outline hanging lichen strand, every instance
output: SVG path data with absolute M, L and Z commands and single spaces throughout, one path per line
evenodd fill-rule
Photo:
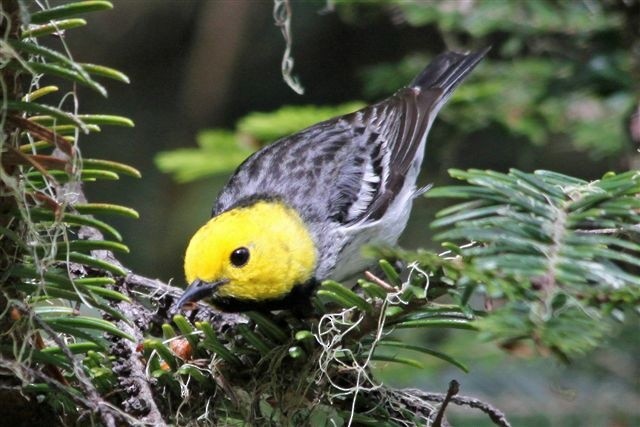
M 79 411 L 90 410 L 106 425 L 114 425 L 116 411 L 100 397 L 101 385 L 90 368 L 92 359 L 108 363 L 105 352 L 109 344 L 102 336 L 103 332 L 132 339 L 102 317 L 122 318 L 121 314 L 109 306 L 108 301 L 126 299 L 123 295 L 106 287 L 125 274 L 123 267 L 96 256 L 97 251 L 127 251 L 117 230 L 93 215 L 118 214 L 137 217 L 135 211 L 121 206 L 86 202 L 83 195 L 83 183 L 100 179 L 117 179 L 120 174 L 140 175 L 134 168 L 113 162 L 82 158 L 79 142 L 104 125 L 132 126 L 131 120 L 115 116 L 83 114 L 78 110 L 76 83 L 86 86 L 105 96 L 106 89 L 95 80 L 96 76 L 128 82 L 127 77 L 115 70 L 105 67 L 77 63 L 69 55 L 65 43 L 65 31 L 87 23 L 75 15 L 111 8 L 111 3 L 104 1 L 78 2 L 37 11 L 28 11 L 26 2 L 2 0 L 0 22 L 2 60 L 0 64 L 0 82 L 2 86 L 1 134 L 0 209 L 2 281 L 0 285 L 0 366 L 12 374 L 18 384 L 30 384 L 54 406 L 37 406 L 44 412 L 53 411 L 53 407 L 62 404 L 64 410 L 54 414 L 60 423 L 75 419 Z M 15 395 L 6 400 L 18 409 L 37 396 L 15 387 Z M 39 41 L 53 36 L 58 49 L 43 46 Z M 89 230 L 98 230 L 110 238 L 91 238 Z M 73 355 L 79 353 L 85 354 L 85 363 Z

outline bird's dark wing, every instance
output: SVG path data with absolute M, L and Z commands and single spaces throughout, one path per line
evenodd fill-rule
M 409 170 L 413 167 L 420 167 L 425 141 L 431 125 L 440 109 L 452 94 L 455 89 L 482 59 L 489 49 L 467 55 L 448 51 L 436 57 L 414 80 L 407 88 L 401 90 L 389 99 L 363 110 L 361 121 L 380 137 L 379 144 L 383 145 L 383 149 L 390 153 L 388 160 L 381 165 L 383 179 L 379 189 L 361 220 L 375 220 L 382 217 L 393 200 L 403 187 Z
M 315 125 L 300 132 L 277 141 L 249 157 L 244 163 L 240 165 L 219 196 L 214 211 L 214 215 L 241 205 L 248 205 L 257 200 L 272 198 L 280 199 L 298 210 L 307 221 L 320 222 L 330 219 L 340 222 L 344 221 L 350 205 L 356 202 L 364 175 L 367 152 L 349 124 L 341 118 L 335 118 Z
M 298 210 L 307 221 L 322 222 L 328 220 L 347 225 L 362 221 L 373 221 L 382 217 L 404 184 L 410 167 L 418 167 L 426 135 L 438 111 L 456 87 L 485 55 L 486 51 L 467 55 L 449 52 L 440 55 L 406 88 L 387 99 L 356 112 L 320 123 L 276 142 L 254 154 L 239 167 L 219 196 L 214 214 L 264 198 L 279 198 Z

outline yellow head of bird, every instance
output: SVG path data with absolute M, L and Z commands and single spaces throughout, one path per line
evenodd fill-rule
M 194 302 L 202 299 L 215 305 L 216 299 L 235 300 L 243 302 L 263 302 L 283 298 L 297 285 L 303 284 L 313 277 L 317 257 L 315 245 L 309 232 L 298 214 L 292 209 L 278 201 L 260 201 L 250 205 L 229 210 L 213 218 L 195 233 L 187 248 L 184 267 L 187 281 L 190 285 L 177 305 Z

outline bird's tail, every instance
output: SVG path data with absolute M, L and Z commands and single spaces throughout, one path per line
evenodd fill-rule
M 434 89 L 438 89 L 442 91 L 438 104 L 442 105 L 447 100 L 454 90 L 466 77 L 484 57 L 490 49 L 490 46 L 480 51 L 464 54 L 453 52 L 446 52 L 439 55 L 411 82 L 410 87 L 418 88 L 422 90 Z

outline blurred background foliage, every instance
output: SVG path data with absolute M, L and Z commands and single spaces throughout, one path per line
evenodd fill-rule
M 448 183 L 447 168 L 548 169 L 587 179 L 599 178 L 605 171 L 638 168 L 638 118 L 640 84 L 640 4 L 637 0 L 571 1 L 368 1 L 292 2 L 293 67 L 307 93 L 299 97 L 283 83 L 279 67 L 285 43 L 273 22 L 271 1 L 118 1 L 112 12 L 101 14 L 81 36 L 67 40 L 78 61 L 85 57 L 118 68 L 131 77 L 132 86 L 111 88 L 109 100 L 82 97 L 86 111 L 103 111 L 107 105 L 119 105 L 119 113 L 135 120 L 136 129 L 96 136 L 100 142 L 84 148 L 85 156 L 131 162 L 143 172 L 144 180 L 126 182 L 126 188 L 97 184 L 88 190 L 89 199 L 118 201 L 142 213 L 139 221 L 124 220 L 116 224 L 130 244 L 132 256 L 122 259 L 135 271 L 182 285 L 182 255 L 189 236 L 207 219 L 217 193 L 235 166 L 253 149 L 314 122 L 386 96 L 405 84 L 436 54 L 446 49 L 464 50 L 493 45 L 489 57 L 451 99 L 432 128 L 421 182 Z M 461 332 L 439 331 L 413 338 L 418 342 L 434 345 L 469 365 L 469 375 L 434 359 L 424 359 L 425 370 L 379 365 L 380 377 L 391 385 L 443 389 L 451 378 L 460 379 L 463 393 L 482 396 L 509 414 L 514 425 L 600 425 L 617 426 L 634 425 L 639 421 L 640 371 L 636 356 L 640 350 L 636 318 L 626 319 L 598 350 L 567 366 L 518 354 L 517 348 L 506 354 Z M 434 246 L 428 225 L 444 200 L 417 200 L 409 227 L 400 243 L 407 248 Z M 454 409 L 452 420 L 457 425 L 479 425 L 480 421 Z M 156 164 L 174 175 L 182 184 L 157 169 Z

